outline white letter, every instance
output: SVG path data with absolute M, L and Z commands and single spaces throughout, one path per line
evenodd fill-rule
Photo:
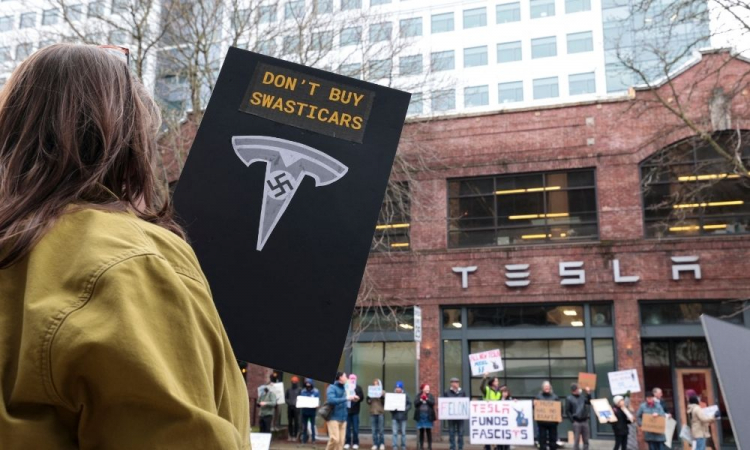
M 569 269 L 579 268 L 583 267 L 584 263 L 579 261 L 574 262 L 559 262 L 559 275 L 564 278 L 560 283 L 563 285 L 581 285 L 585 284 L 585 270 L 582 269 L 578 270 L 571 270 Z M 565 278 L 566 277 L 576 277 L 574 278 Z
M 639 281 L 640 277 L 636 275 L 632 276 L 622 276 L 620 271 L 620 267 L 619 260 L 615 259 L 612 261 L 612 265 L 614 274 L 614 281 L 617 283 L 634 283 Z
M 700 264 L 698 264 L 699 256 L 677 256 L 675 257 L 671 257 L 672 262 L 677 264 L 672 264 L 672 279 L 679 281 L 680 277 L 680 272 L 693 272 L 696 280 L 701 280 L 701 271 Z M 696 263 L 694 264 L 684 264 L 686 263 Z
M 529 279 L 530 272 L 526 271 L 529 269 L 529 264 L 512 264 L 510 265 L 505 265 L 506 273 L 506 277 L 508 280 L 504 283 L 509 287 L 523 287 L 527 286 L 531 283 Z
M 462 277 L 462 288 L 467 290 L 468 286 L 468 274 L 476 271 L 478 266 L 469 266 L 467 267 L 453 267 L 452 269 L 454 273 L 461 273 Z

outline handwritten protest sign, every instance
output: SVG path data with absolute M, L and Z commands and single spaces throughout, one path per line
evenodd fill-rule
M 405 411 L 406 407 L 406 395 L 397 393 L 386 393 L 385 397 L 384 410 L 389 411 Z
M 544 422 L 555 422 L 559 423 L 562 422 L 562 410 L 560 401 L 553 401 L 533 400 L 534 416 L 534 420 Z
M 533 413 L 532 400 L 522 401 L 494 401 L 490 402 L 480 401 L 470 401 L 470 440 L 472 445 L 488 444 L 493 445 L 526 445 L 531 447 L 534 443 Z
M 479 353 L 471 354 L 469 356 L 471 367 L 472 377 L 503 370 L 503 364 L 500 349 L 496 349 Z
M 318 408 L 320 404 L 320 399 L 317 397 L 304 396 L 300 395 L 297 397 L 296 408 Z
M 251 433 L 250 436 L 251 446 L 252 450 L 269 450 L 272 436 L 272 434 L 268 433 Z
M 664 435 L 666 428 L 666 420 L 665 416 L 654 416 L 651 414 L 645 414 L 645 412 L 642 416 L 642 425 L 641 427 L 644 432 L 648 432 L 656 434 L 660 434 Z
M 382 387 L 383 386 L 372 386 L 372 385 L 368 387 L 368 397 L 373 398 L 379 398 L 381 397 L 383 392 Z
M 592 399 L 590 402 L 592 407 L 594 410 L 599 423 L 607 423 L 615 419 L 614 411 L 613 411 L 609 402 L 607 399 Z
M 636 393 L 641 392 L 640 384 L 637 372 L 634 368 L 629 370 L 626 370 L 613 372 L 609 372 L 608 375 L 611 393 L 613 395 L 620 395 L 628 393 Z
M 469 397 L 440 397 L 438 400 L 438 420 L 465 420 L 469 419 Z
M 274 393 L 276 395 L 277 405 L 283 405 L 285 402 L 285 396 L 284 387 L 283 383 L 279 382 L 280 383 L 275 383 L 273 384 L 271 389 Z
M 672 418 L 667 418 L 666 423 L 665 433 L 666 439 L 665 444 L 668 448 L 672 449 L 674 435 L 677 425 L 677 421 Z
M 593 373 L 588 373 L 580 372 L 578 376 L 578 384 L 581 389 L 584 389 L 588 387 L 593 392 L 596 388 L 597 375 Z

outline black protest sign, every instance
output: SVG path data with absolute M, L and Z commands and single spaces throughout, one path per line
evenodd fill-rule
M 174 203 L 210 284 L 213 297 L 238 359 L 330 382 L 337 370 L 410 97 L 407 93 L 233 48 L 227 55 L 175 193 Z

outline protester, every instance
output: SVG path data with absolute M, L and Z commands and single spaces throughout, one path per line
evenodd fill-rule
M 347 403 L 360 400 L 356 395 L 347 395 L 345 388 L 347 381 L 346 373 L 342 372 L 337 372 L 335 382 L 328 387 L 326 394 L 326 403 L 330 405 L 333 410 L 327 424 L 329 439 L 326 450 L 342 450 L 343 448 L 347 423 Z
M 554 450 L 557 448 L 558 428 L 558 424 L 555 422 L 537 421 L 540 450 Z M 554 393 L 550 381 L 543 381 L 541 390 L 535 398 L 542 401 L 559 401 L 559 397 Z
M 405 411 L 392 411 L 392 428 L 393 450 L 399 450 L 398 439 L 399 433 L 401 437 L 400 446 L 400 450 L 406 450 L 406 432 L 407 414 L 412 405 L 408 395 L 404 390 L 404 385 L 402 381 L 397 381 L 395 386 L 394 393 L 403 394 L 405 395 Z
M 302 423 L 301 421 L 302 433 L 302 443 L 305 444 L 308 442 L 308 425 L 310 429 L 311 441 L 314 444 L 316 437 L 315 435 L 316 431 L 315 418 L 317 410 L 316 408 L 300 408 Z M 304 382 L 304 387 L 299 394 L 300 396 L 309 397 L 320 398 L 320 393 L 318 389 L 314 387 L 314 381 L 307 377 Z
M 706 414 L 700 404 L 700 399 L 696 396 L 689 397 L 689 403 L 687 411 L 692 437 L 695 443 L 694 450 L 706 450 L 706 439 L 711 437 L 709 425 L 719 417 L 721 412 L 717 411 L 715 416 L 710 416 Z
M 634 417 L 625 404 L 624 397 L 618 395 L 613 398 L 613 410 L 616 420 L 612 424 L 613 431 L 615 438 L 615 445 L 613 450 L 627 450 L 627 444 L 630 426 L 634 419 Z
M 299 412 L 296 406 L 297 398 L 301 391 L 299 384 L 299 379 L 296 375 L 291 378 L 291 387 L 285 391 L 285 400 L 287 407 L 288 438 L 289 441 L 295 441 L 298 439 L 299 419 Z
M 0 331 L 0 411 L 1 446 L 22 449 L 82 448 L 249 448 L 250 420 L 246 386 L 197 259 L 177 223 L 153 170 L 160 156 L 156 137 L 161 127 L 158 107 L 128 68 L 126 49 L 105 49 L 85 45 L 59 44 L 43 47 L 19 64 L 0 92 L 0 317 L 4 318 Z M 201 370 L 185 370 L 185 361 L 200 361 Z
M 571 421 L 574 434 L 574 439 L 573 450 L 579 450 L 580 439 L 583 439 L 583 450 L 588 450 L 589 446 L 590 430 L 589 422 L 590 412 L 590 388 L 586 386 L 584 394 L 577 383 L 571 383 L 571 393 L 566 399 L 565 415 Z
M 463 450 L 464 441 L 463 434 L 464 420 L 448 420 L 450 450 Z M 467 394 L 460 388 L 460 381 L 457 377 L 450 378 L 450 388 L 444 392 L 444 397 L 454 398 L 458 397 L 465 398 Z
M 357 400 L 351 400 L 348 408 L 346 434 L 344 449 L 349 449 L 351 447 L 355 450 L 359 448 L 359 424 L 360 404 L 364 396 L 363 390 L 357 383 L 357 376 L 354 374 L 350 374 L 347 389 L 351 394 L 357 395 Z
M 657 402 L 653 391 L 646 391 L 646 401 L 641 404 L 636 414 L 637 421 L 639 426 L 642 426 L 642 419 L 644 415 L 662 416 L 666 415 L 661 405 Z M 664 433 L 658 434 L 656 433 L 644 432 L 644 438 L 647 443 L 650 450 L 664 450 L 666 438 Z
M 262 394 L 258 400 L 258 404 L 260 407 L 260 414 L 259 424 L 261 433 L 269 433 L 271 432 L 274 415 L 277 403 L 277 398 L 272 389 L 274 382 L 270 382 L 262 388 Z
M 381 395 L 377 397 L 373 397 L 367 396 L 367 402 L 369 406 L 370 418 L 370 422 L 372 430 L 373 440 L 373 445 L 371 450 L 385 450 L 384 431 L 384 404 L 385 390 L 380 379 L 374 379 L 372 386 L 379 386 L 381 389 Z
M 652 391 L 656 403 L 660 404 L 665 413 L 666 418 L 667 417 L 671 417 L 671 415 L 668 410 L 665 403 L 663 401 L 663 390 L 660 388 L 656 387 L 652 389 Z
M 506 386 L 500 384 L 499 378 L 495 377 L 489 378 L 489 373 L 484 373 L 482 381 L 480 385 L 480 391 L 485 401 L 491 401 L 510 400 L 510 394 Z M 497 450 L 506 450 L 508 446 L 501 445 L 494 448 Z M 491 445 L 485 445 L 484 450 L 491 450 Z
M 417 428 L 419 433 L 418 442 L 418 446 L 419 450 L 424 450 L 425 434 L 427 438 L 428 450 L 432 450 L 432 432 L 433 424 L 436 419 L 436 415 L 434 409 L 435 401 L 433 396 L 430 392 L 430 387 L 427 383 L 420 386 L 420 393 L 415 397 L 414 406 L 415 404 L 414 419 L 417 423 Z

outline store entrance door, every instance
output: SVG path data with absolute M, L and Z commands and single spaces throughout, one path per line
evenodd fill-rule
M 688 400 L 685 394 L 686 391 L 691 389 L 696 392 L 700 400 L 702 407 L 716 405 L 717 403 L 713 388 L 713 373 L 712 369 L 676 369 L 677 388 L 678 396 L 679 410 L 681 413 L 681 423 L 687 423 L 687 412 Z M 715 443 L 719 441 L 719 437 L 715 423 L 711 424 L 711 439 L 707 439 L 706 448 L 716 449 L 719 447 Z M 688 450 L 692 449 L 690 445 L 684 444 L 684 449 Z

